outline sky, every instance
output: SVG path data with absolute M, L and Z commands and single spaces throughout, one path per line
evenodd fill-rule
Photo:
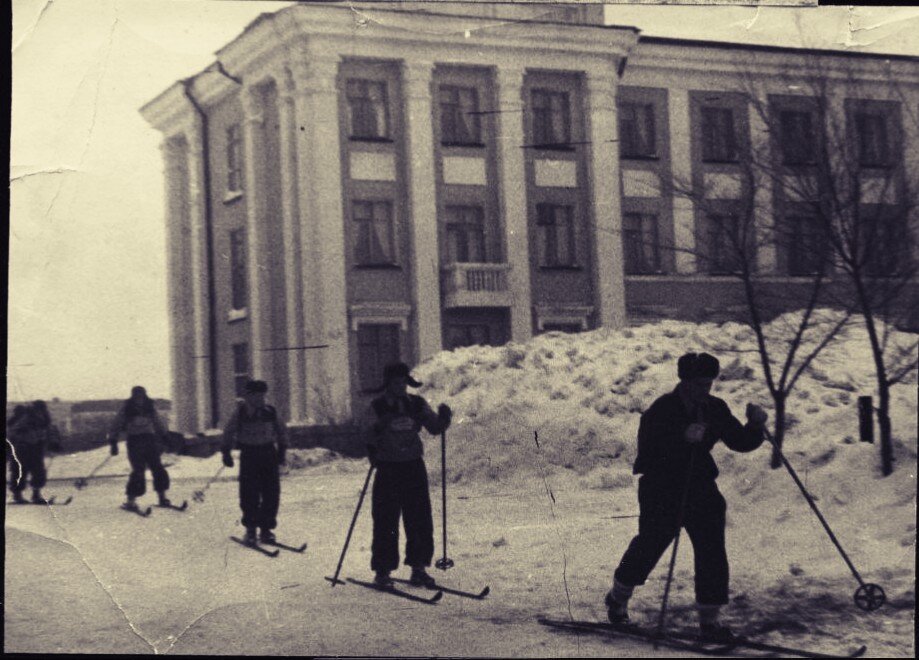
M 144 122 L 137 110 L 176 80 L 201 70 L 213 61 L 213 52 L 234 38 L 256 15 L 285 7 L 287 2 L 214 0 L 13 0 L 12 105 L 7 399 L 15 400 L 42 398 L 84 399 L 126 396 L 133 385 L 144 384 L 152 396 L 170 398 L 169 334 L 166 301 L 164 186 L 159 134 Z M 636 26 L 649 35 L 830 48 L 855 48 L 876 52 L 919 55 L 919 7 L 806 8 L 698 7 L 608 5 L 607 23 Z

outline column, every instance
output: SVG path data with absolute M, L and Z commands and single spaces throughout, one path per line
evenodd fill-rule
M 412 250 L 411 260 L 413 281 L 415 320 L 415 358 L 419 363 L 442 350 L 440 284 L 440 268 L 438 250 L 438 225 L 434 171 L 431 87 L 433 65 L 429 62 L 404 62 L 402 71 L 404 84 L 407 137 L 405 146 L 409 164 L 408 180 L 411 217 L 409 222 Z
M 246 231 L 247 240 L 248 296 L 248 310 L 250 330 L 250 348 L 252 359 L 252 374 L 257 378 L 272 381 L 271 361 L 263 350 L 271 335 L 270 286 L 267 269 L 263 266 L 270 255 L 267 251 L 263 225 L 264 211 L 264 192 L 262 188 L 259 164 L 264 162 L 264 117 L 261 92 L 257 86 L 246 86 L 239 92 L 244 115 L 244 133 L 245 199 L 247 216 Z
M 186 129 L 189 187 L 188 211 L 191 228 L 191 260 L 194 338 L 195 403 L 197 410 L 198 431 L 210 428 L 213 414 L 210 392 L 211 362 L 218 357 L 210 354 L 210 326 L 208 282 L 208 247 L 205 223 L 205 203 L 203 147 L 203 131 L 200 120 L 197 116 Z
M 686 89 L 670 88 L 668 92 L 672 174 L 674 182 L 682 188 L 692 184 L 691 136 L 689 94 Z M 692 200 L 682 195 L 674 194 L 672 202 L 673 206 L 675 265 L 676 272 L 680 274 L 691 274 L 697 270 L 695 255 L 694 212 Z
M 524 159 L 524 117 L 523 86 L 524 68 L 499 67 L 496 73 L 496 82 L 498 102 L 497 129 L 497 154 L 500 188 L 500 211 L 506 235 L 506 258 L 511 267 L 508 273 L 508 286 L 512 294 L 511 321 L 511 335 L 514 342 L 525 342 L 532 337 L 532 301 L 530 275 L 526 175 Z
M 588 95 L 589 157 L 588 168 L 594 225 L 594 255 L 595 301 L 597 322 L 600 327 L 617 328 L 624 327 L 626 321 L 624 287 L 621 209 L 621 187 L 617 136 L 616 81 L 615 71 L 611 69 L 607 71 L 588 71 L 586 78 Z
M 316 423 L 344 423 L 351 417 L 349 341 L 346 288 L 344 218 L 343 213 L 337 76 L 339 57 L 309 52 L 291 65 L 296 86 L 297 158 L 298 189 L 300 194 L 299 217 L 302 245 L 304 302 L 302 308 L 307 344 L 329 344 L 327 348 L 307 351 L 305 355 L 307 386 L 306 414 Z
M 303 327 L 303 306 L 302 263 L 297 186 L 297 153 L 296 146 L 297 134 L 294 81 L 289 70 L 285 69 L 276 76 L 279 94 L 280 151 L 282 192 L 283 236 L 285 249 L 284 256 L 284 267 L 287 320 L 287 345 L 292 348 L 306 345 Z M 304 350 L 288 350 L 289 391 L 288 396 L 290 421 L 303 424 L 305 417 L 306 370 Z
M 166 137 L 161 146 L 164 163 L 164 173 L 166 209 L 166 235 L 168 298 L 168 311 L 170 330 L 170 360 L 172 389 L 171 398 L 173 402 L 171 426 L 174 430 L 182 432 L 195 432 L 198 428 L 195 400 L 195 375 L 193 370 L 195 362 L 193 318 L 187 313 L 193 308 L 190 291 L 187 286 L 191 236 L 188 224 L 188 208 L 187 141 L 181 136 Z

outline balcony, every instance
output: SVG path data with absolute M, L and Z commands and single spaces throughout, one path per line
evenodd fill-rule
M 512 297 L 507 285 L 507 273 L 511 268 L 511 264 L 501 263 L 455 263 L 444 267 L 442 271 L 442 289 L 445 308 L 484 307 L 511 307 Z

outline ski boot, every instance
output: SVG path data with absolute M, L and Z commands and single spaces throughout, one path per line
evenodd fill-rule
M 40 489 L 33 489 L 33 493 L 31 498 L 32 504 L 48 504 L 48 502 L 41 494 Z
M 628 604 L 618 602 L 612 597 L 612 593 L 607 593 L 604 601 L 607 608 L 607 612 L 608 620 L 614 625 L 625 625 L 630 622 L 628 612 Z
M 389 571 L 377 571 L 374 578 L 374 585 L 380 589 L 388 589 L 393 587 L 394 583 L 391 577 Z
M 12 491 L 13 498 L 13 502 L 17 504 L 26 504 L 27 500 L 22 496 L 22 491 Z
M 163 507 L 167 507 L 171 506 L 171 502 L 166 495 L 165 492 L 159 492 L 159 501 L 158 506 Z
M 136 502 L 134 498 L 129 498 L 120 506 L 124 509 L 130 511 L 139 512 L 139 507 Z
M 257 545 L 257 531 L 255 527 L 247 528 L 246 532 L 243 538 L 244 542 L 248 545 L 253 546 Z
M 436 580 L 430 575 L 426 571 L 424 567 L 413 567 L 410 579 L 410 584 L 417 586 L 422 586 L 430 589 L 436 587 Z
M 722 624 L 715 623 L 700 624 L 700 641 L 707 643 L 729 644 L 738 640 L 737 636 L 732 632 L 730 628 Z
M 262 529 L 260 535 L 260 541 L 263 543 L 272 544 L 276 542 L 276 538 L 274 534 L 271 530 L 267 529 Z

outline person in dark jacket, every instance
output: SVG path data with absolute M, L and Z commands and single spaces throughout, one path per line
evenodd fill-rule
M 44 401 L 38 400 L 27 406 L 17 406 L 7 424 L 9 440 L 13 450 L 10 454 L 10 487 L 15 503 L 27 503 L 22 493 L 28 480 L 32 488 L 32 502 L 38 504 L 47 503 L 40 491 L 47 483 L 47 474 L 44 461 L 46 448 L 55 451 L 60 449 L 59 434 L 52 422 L 50 414 Z
M 162 449 L 160 443 L 165 441 L 167 430 L 155 408 L 154 401 L 148 396 L 144 387 L 136 386 L 132 388 L 131 397 L 124 402 L 112 424 L 108 436 L 112 456 L 118 456 L 118 439 L 123 432 L 127 437 L 127 450 L 131 471 L 126 487 L 126 502 L 121 506 L 129 510 L 139 510 L 136 499 L 146 493 L 146 469 L 150 469 L 152 475 L 154 488 L 158 495 L 160 506 L 169 506 L 170 502 L 166 494 L 170 484 L 169 476 L 161 460 Z
M 434 555 L 434 531 L 427 472 L 423 457 L 423 446 L 419 432 L 423 426 L 431 434 L 439 434 L 450 426 L 452 412 L 447 404 L 441 404 L 436 415 L 423 397 L 407 393 L 407 386 L 418 387 L 422 384 L 411 377 L 409 367 L 402 362 L 384 367 L 383 386 L 376 391 L 384 393 L 372 401 L 369 413 L 370 420 L 367 446 L 369 459 L 376 469 L 372 495 L 373 534 L 371 568 L 375 573 L 375 584 L 384 588 L 392 586 L 391 572 L 399 566 L 399 521 L 401 515 L 406 535 L 405 564 L 412 568 L 411 584 L 433 587 L 436 581 L 426 572 Z
M 639 510 L 639 533 L 632 540 L 614 573 L 613 586 L 605 600 L 610 621 L 620 623 L 628 621 L 627 605 L 635 586 L 642 585 L 681 527 L 685 527 L 693 547 L 695 567 L 695 593 L 702 638 L 723 641 L 732 637 L 731 631 L 718 622 L 719 609 L 728 602 L 729 568 L 725 545 L 726 503 L 715 483 L 718 471 L 710 452 L 719 439 L 736 452 L 752 452 L 764 442 L 763 429 L 768 415 L 759 406 L 747 404 L 747 424 L 743 425 L 734 417 L 724 401 L 709 394 L 720 369 L 718 359 L 706 353 L 687 353 L 678 360 L 679 383 L 673 391 L 658 398 L 641 417 L 638 435 L 638 450 L 633 472 L 641 475 L 638 488 Z
M 280 482 L 279 465 L 285 464 L 287 443 L 285 426 L 278 418 L 277 410 L 264 400 L 269 387 L 264 381 L 250 380 L 245 387 L 244 402 L 240 403 L 225 428 L 222 449 L 224 465 L 232 468 L 234 464 L 231 451 L 235 447 L 240 448 L 239 492 L 242 522 L 246 529 L 245 541 L 251 545 L 257 542 L 257 530 L 260 529 L 260 541 L 273 544 L 280 501 Z

